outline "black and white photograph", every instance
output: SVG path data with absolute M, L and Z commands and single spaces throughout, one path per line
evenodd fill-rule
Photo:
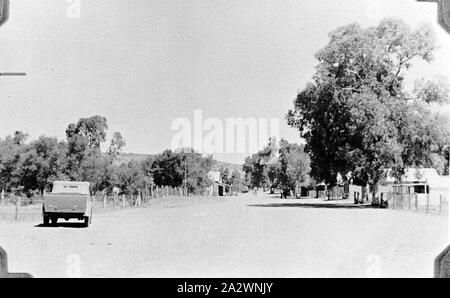
M 331 278 L 450 278 L 449 162 L 450 156 L 450 0 L 7 0 L 0 0 L 0 278 L 126 278 L 171 279 L 178 282 L 167 292 L 203 296 L 234 293 L 268 295 L 281 288 L 272 279 Z M 188 281 L 202 278 L 202 284 Z M 226 279 L 243 279 L 235 283 Z

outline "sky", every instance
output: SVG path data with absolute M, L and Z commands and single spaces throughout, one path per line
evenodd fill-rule
M 408 75 L 408 85 L 420 77 L 432 78 L 435 74 L 443 74 L 450 78 L 450 36 L 436 24 L 437 4 L 410 0 L 383 1 L 355 0 L 274 1 L 262 0 L 163 0 L 159 1 L 137 0 L 122 1 L 118 0 L 15 0 L 11 2 L 10 20 L 0 28 L 0 72 L 27 72 L 27 77 L 0 77 L 0 137 L 3 138 L 17 130 L 27 132 L 32 140 L 42 135 L 64 138 L 66 126 L 82 117 L 101 115 L 108 119 L 108 136 L 117 131 L 121 132 L 127 144 L 123 151 L 137 153 L 158 153 L 170 147 L 176 131 L 170 129 L 175 118 L 185 118 L 194 123 L 194 110 L 201 110 L 204 119 L 250 118 L 279 119 L 279 136 L 293 142 L 301 142 L 298 131 L 288 126 L 284 118 L 298 92 L 311 79 L 316 63 L 313 55 L 328 42 L 328 33 L 339 26 L 355 22 L 368 26 L 376 25 L 384 17 L 399 17 L 414 27 L 429 22 L 435 30 L 439 47 L 431 64 L 417 63 Z M 223 154 L 215 154 L 216 159 L 241 164 L 247 154 Z

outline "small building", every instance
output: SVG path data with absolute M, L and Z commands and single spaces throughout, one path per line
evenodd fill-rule
M 227 196 L 232 195 L 232 189 L 231 185 L 230 185 L 223 183 L 220 172 L 218 171 L 210 171 L 208 174 L 209 179 L 212 181 L 212 185 L 208 188 L 208 193 L 213 196 Z

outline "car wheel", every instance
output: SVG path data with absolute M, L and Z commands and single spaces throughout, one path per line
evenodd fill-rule
M 90 217 L 86 216 L 84 218 L 84 226 L 87 227 L 89 226 L 89 218 Z
M 48 226 L 49 224 L 50 219 L 48 215 L 44 215 L 43 218 L 43 224 L 44 226 Z

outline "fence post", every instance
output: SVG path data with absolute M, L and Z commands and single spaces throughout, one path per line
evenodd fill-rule
M 401 186 L 401 190 L 400 197 L 401 205 L 400 203 L 401 208 L 399 209 L 404 210 L 404 199 L 405 201 L 404 190 L 405 190 L 403 186 Z
M 125 208 L 125 194 L 123 194 L 122 197 L 122 208 Z
M 16 222 L 18 220 L 18 216 L 19 208 L 20 200 L 18 196 L 15 196 L 15 218 Z
M 2 189 L 1 194 L 1 203 L 2 207 L 5 203 L 4 204 L 5 200 L 4 198 L 5 196 L 4 189 Z
M 103 195 L 103 209 L 106 209 L 107 197 L 105 193 Z
M 429 193 L 427 193 L 427 201 L 426 212 L 428 215 L 429 211 Z

